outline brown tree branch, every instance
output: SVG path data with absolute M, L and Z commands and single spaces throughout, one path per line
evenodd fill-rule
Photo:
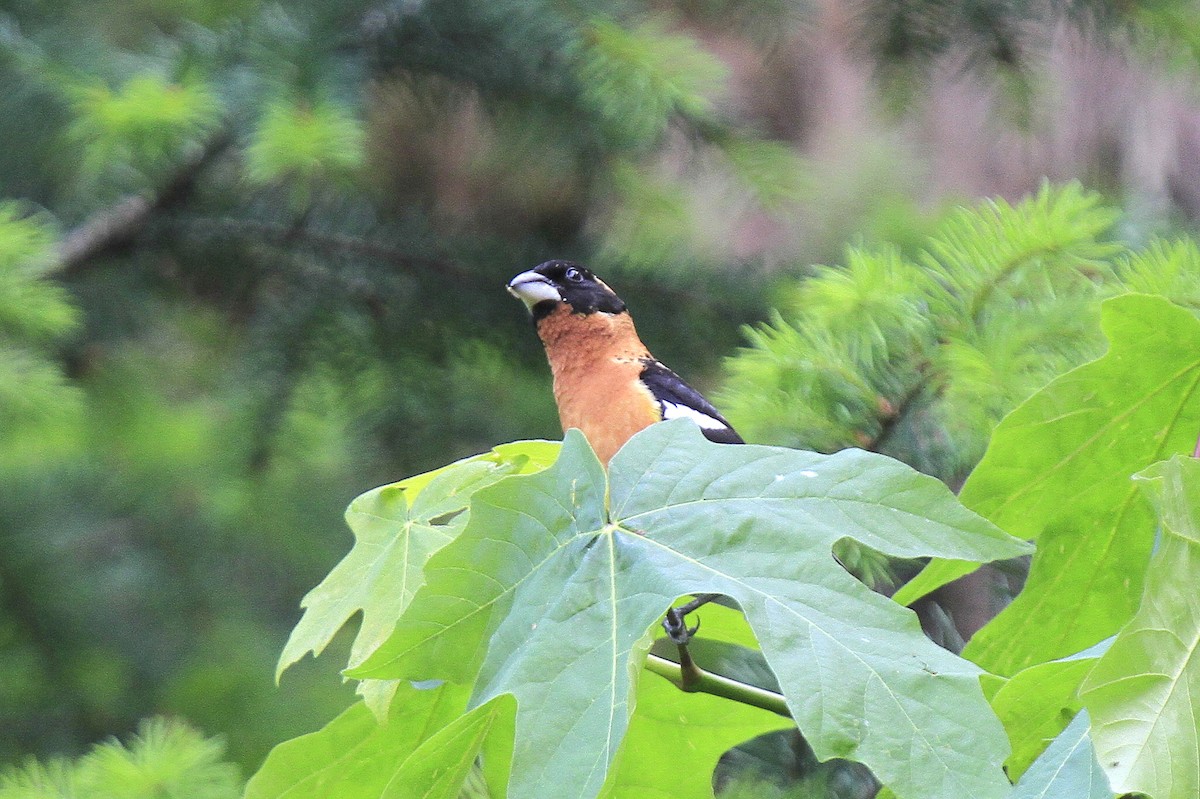
M 60 246 L 49 274 L 61 278 L 68 278 L 82 271 L 97 257 L 129 245 L 149 224 L 157 214 L 185 200 L 190 193 L 203 170 L 232 143 L 232 134 L 226 126 L 181 162 L 162 187 L 156 191 L 124 197 L 112 205 L 97 212 L 67 234 Z
M 858 445 L 863 449 L 873 452 L 880 452 L 882 446 L 891 436 L 895 431 L 912 405 L 921 394 L 924 388 L 924 379 L 914 382 L 904 394 L 894 403 L 885 398 L 880 398 L 880 428 L 874 437 L 867 437 Z

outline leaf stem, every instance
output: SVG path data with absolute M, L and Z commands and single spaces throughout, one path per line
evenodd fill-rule
M 668 680 L 682 690 L 707 693 L 773 712 L 779 715 L 790 718 L 791 714 L 781 694 L 697 668 L 694 675 L 688 680 L 688 687 L 684 689 L 684 673 L 679 663 L 657 655 L 648 654 L 646 664 L 646 669 Z

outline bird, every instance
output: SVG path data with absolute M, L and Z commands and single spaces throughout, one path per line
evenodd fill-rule
M 732 426 L 708 400 L 652 355 L 639 337 L 627 307 L 617 294 L 588 268 L 572 261 L 555 259 L 543 263 L 510 279 L 506 289 L 526 305 L 546 352 L 553 379 L 553 391 L 564 432 L 577 427 L 585 436 L 599 459 L 605 466 L 632 435 L 659 421 L 685 417 L 695 423 L 705 437 L 714 442 L 736 444 L 745 443 Z

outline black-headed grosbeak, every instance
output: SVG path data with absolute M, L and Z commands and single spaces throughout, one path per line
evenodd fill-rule
M 638 336 L 624 302 L 587 268 L 569 261 L 551 260 L 512 278 L 507 289 L 530 309 L 538 334 L 545 347 L 553 377 L 553 389 L 563 429 L 580 428 L 602 462 L 606 464 L 631 435 L 656 422 L 681 417 L 693 420 L 709 440 L 722 443 L 744 442 L 712 404 L 651 354 Z

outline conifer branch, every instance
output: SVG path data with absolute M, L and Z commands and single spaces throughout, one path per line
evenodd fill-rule
M 1016 254 L 1003 263 L 983 284 L 970 302 L 968 314 L 970 319 L 977 327 L 983 324 L 982 314 L 990 298 L 1008 278 L 1038 256 L 1051 255 L 1059 248 L 1058 242 L 1054 242 L 1048 246 L 1042 247 L 1034 247 Z
M 232 143 L 233 137 L 229 127 L 225 126 L 181 162 L 161 188 L 153 192 L 126 196 L 112 205 L 98 211 L 68 233 L 58 250 L 55 261 L 47 273 L 62 278 L 68 278 L 78 273 L 97 257 L 130 244 L 149 225 L 156 215 L 184 201 L 190 194 L 202 172 Z
M 914 402 L 921 394 L 925 386 L 926 380 L 922 369 L 920 379 L 916 380 L 896 403 L 891 404 L 881 421 L 879 431 L 871 438 L 863 444 L 862 448 L 877 453 L 899 425 Z
M 459 264 L 444 258 L 417 256 L 408 251 L 380 242 L 354 236 L 319 231 L 302 225 L 287 225 L 255 220 L 224 218 L 191 218 L 179 224 L 187 227 L 216 232 L 229 236 L 242 237 L 256 242 L 279 246 L 301 244 L 328 255 L 351 254 L 401 266 L 408 269 L 465 278 L 472 276 L 470 271 Z

